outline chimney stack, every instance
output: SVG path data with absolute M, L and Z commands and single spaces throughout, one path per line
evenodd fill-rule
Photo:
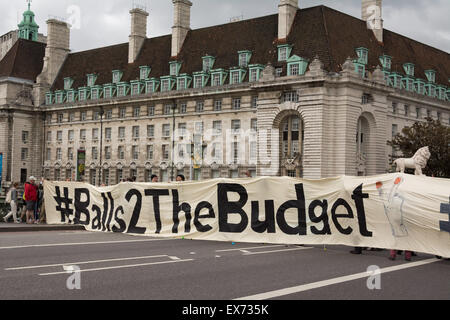
M 192 2 L 188 0 L 172 0 L 174 7 L 174 25 L 172 28 L 172 49 L 171 56 L 176 58 L 181 51 L 183 44 L 188 33 L 190 29 L 190 11 L 192 4 Z
M 367 21 L 367 28 L 372 30 L 375 36 L 379 42 L 383 43 L 383 30 L 382 7 L 382 0 L 362 0 L 362 20 Z
M 298 0 L 280 0 L 279 7 L 278 5 L 279 10 L 278 25 L 278 38 L 279 40 L 287 38 L 289 34 L 297 12 L 299 8 L 298 4 Z
M 131 33 L 129 37 L 129 63 L 134 63 L 143 45 L 147 35 L 147 19 L 149 15 L 147 12 L 139 8 L 135 8 L 130 11 L 131 19 Z
M 45 53 L 43 68 L 41 74 L 37 77 L 36 84 L 34 88 L 35 92 L 35 102 L 38 106 L 42 104 L 45 99 L 45 92 L 51 88 L 66 58 L 70 51 L 70 26 L 68 23 L 54 19 L 49 19 L 47 22 L 47 43 Z

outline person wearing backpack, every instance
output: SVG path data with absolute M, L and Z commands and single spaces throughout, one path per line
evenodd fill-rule
M 16 182 L 15 184 L 14 182 L 12 187 L 8 192 L 8 193 L 6 197 L 6 203 L 10 203 L 11 209 L 11 210 L 4 218 L 4 222 L 8 222 L 9 217 L 13 217 L 15 223 L 20 223 L 18 219 L 17 218 L 17 209 L 18 195 L 18 191 L 17 189 L 19 185 L 20 184 Z

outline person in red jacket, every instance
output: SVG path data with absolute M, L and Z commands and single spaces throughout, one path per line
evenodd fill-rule
M 38 187 L 35 182 L 36 182 L 36 178 L 32 176 L 29 178 L 30 182 L 25 182 L 25 190 L 26 211 L 27 209 L 26 214 L 27 224 L 31 224 L 34 223 L 34 212 L 35 208 L 38 198 Z

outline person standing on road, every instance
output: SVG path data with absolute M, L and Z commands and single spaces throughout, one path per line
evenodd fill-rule
M 18 196 L 18 192 L 17 188 L 19 187 L 19 183 L 15 182 L 17 183 L 13 183 L 13 185 L 10 191 L 11 203 L 10 201 L 11 211 L 4 217 L 4 221 L 7 222 L 8 222 L 9 217 L 13 216 L 14 223 L 20 223 L 18 219 L 17 218 L 17 212 Z
M 36 206 L 38 199 L 38 188 L 36 184 L 35 185 L 36 180 L 37 179 L 33 176 L 30 177 L 30 182 L 25 183 L 25 189 L 26 213 L 26 223 L 29 224 L 34 223 L 34 214 Z

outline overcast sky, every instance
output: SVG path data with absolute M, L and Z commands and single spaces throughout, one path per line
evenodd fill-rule
M 134 3 L 146 6 L 149 15 L 147 36 L 151 37 L 170 34 L 173 23 L 173 0 L 33 0 L 32 9 L 36 15 L 36 20 L 40 27 L 39 32 L 47 34 L 46 21 L 50 16 L 68 19 L 74 18 L 75 22 L 71 34 L 71 50 L 75 52 L 110 45 L 128 42 L 128 36 L 130 32 L 130 20 L 129 11 Z M 450 0 L 383 0 L 383 15 L 385 28 L 445 51 L 450 53 Z M 232 17 L 242 16 L 246 19 L 277 13 L 279 0 L 190 0 L 194 3 L 191 12 L 191 28 L 195 29 L 229 22 Z M 2 15 L 0 22 L 0 35 L 17 28 L 17 24 L 22 20 L 22 14 L 27 8 L 26 0 L 0 0 L 0 11 Z M 360 18 L 361 12 L 361 0 L 299 0 L 300 7 L 304 8 L 319 5 L 325 5 L 356 17 Z M 80 12 L 79 19 L 76 11 Z

